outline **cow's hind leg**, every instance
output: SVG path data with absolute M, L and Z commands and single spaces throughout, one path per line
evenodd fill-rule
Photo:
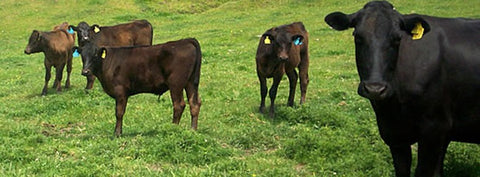
M 127 104 L 128 98 L 125 96 L 120 96 L 116 98 L 116 107 L 115 111 L 116 115 L 116 124 L 114 133 L 118 138 L 122 133 L 123 116 L 125 112 Z
M 68 58 L 67 63 L 67 78 L 65 84 L 65 88 L 70 88 L 70 77 L 72 70 L 72 58 L 71 54 Z
M 63 69 L 64 71 L 65 64 L 62 64 L 57 67 L 56 68 L 56 76 L 55 80 L 56 86 L 56 90 L 57 92 L 61 92 L 62 90 L 61 86 L 61 82 L 63 74 Z
M 184 109 L 186 104 L 183 97 L 183 88 L 182 88 L 175 87 L 170 89 L 171 96 L 173 105 L 173 120 L 172 122 L 176 124 L 179 124 Z
M 294 69 L 289 72 L 286 73 L 288 77 L 289 81 L 289 95 L 287 105 L 288 106 L 292 107 L 294 104 L 294 100 L 296 88 L 298 78 L 298 74 L 297 73 Z
M 408 145 L 394 146 L 390 146 L 390 150 L 392 155 L 395 171 L 397 177 L 410 177 L 410 173 L 412 157 L 410 145 L 406 144 Z
M 300 104 L 301 104 L 305 103 L 306 97 L 307 88 L 309 81 L 308 71 L 309 67 L 309 62 L 308 53 L 304 53 L 306 54 L 302 54 L 302 60 L 298 68 L 299 69 L 300 85 L 301 95 Z
M 201 100 L 198 93 L 198 86 L 194 86 L 193 84 L 188 84 L 185 90 L 186 90 L 187 96 L 189 102 L 191 117 L 191 125 L 192 129 L 197 130 L 198 122 L 198 118 L 201 105 Z

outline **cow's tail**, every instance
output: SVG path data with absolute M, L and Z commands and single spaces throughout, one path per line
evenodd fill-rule
M 146 21 L 146 24 L 147 22 L 150 30 L 150 45 L 153 45 L 153 28 L 150 22 Z
M 149 21 L 145 20 L 141 20 L 140 22 L 142 22 L 146 29 L 148 29 L 150 33 L 150 39 L 149 37 L 150 42 L 149 40 L 149 45 L 152 45 L 153 43 L 153 27 Z
M 202 54 L 200 45 L 198 41 L 194 38 L 193 37 L 190 41 L 194 46 L 196 50 L 195 60 L 194 69 L 192 73 L 192 77 L 195 88 L 198 90 L 198 87 L 200 79 L 200 73 L 202 58 Z

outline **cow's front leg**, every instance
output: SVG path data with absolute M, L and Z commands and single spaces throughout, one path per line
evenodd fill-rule
M 265 100 L 267 93 L 266 78 L 261 75 L 262 74 L 257 74 L 260 82 L 260 88 L 261 98 L 261 102 L 259 108 L 260 113 L 265 113 Z
M 125 112 L 127 104 L 128 98 L 125 96 L 120 96 L 116 98 L 116 119 L 116 124 L 114 134 L 115 132 L 115 136 L 119 137 L 122 133 L 122 130 L 123 116 Z
M 94 82 L 96 77 L 92 74 L 91 75 L 87 75 L 86 77 L 87 81 L 87 84 L 85 88 L 87 90 L 89 90 L 93 88 Z
M 272 85 L 269 92 L 269 95 L 271 103 L 269 112 L 269 116 L 273 118 L 275 115 L 275 108 L 274 104 L 276 97 L 279 84 L 283 75 L 284 74 L 278 74 L 274 76 Z
M 298 79 L 298 75 L 294 68 L 293 70 L 292 70 L 289 72 L 286 73 L 288 77 L 289 81 L 289 95 L 287 105 L 288 106 L 292 107 L 294 104 L 294 100 L 296 88 L 297 83 Z
M 46 95 L 48 90 L 48 83 L 51 77 L 51 69 L 52 65 L 50 65 L 45 59 L 45 62 L 44 63 L 46 72 L 45 77 L 44 86 L 42 92 L 42 96 Z
M 428 176 L 431 177 L 439 177 L 443 175 L 443 163 L 446 151 L 449 144 L 449 140 L 446 140 L 445 135 L 435 133 L 436 135 L 429 136 L 423 137 L 418 143 L 418 164 L 415 172 L 415 176 L 420 177 Z
M 410 173 L 412 158 L 411 149 L 410 145 L 406 144 L 408 145 L 390 146 L 390 151 L 392 155 L 394 167 L 395 169 L 396 177 L 410 177 Z

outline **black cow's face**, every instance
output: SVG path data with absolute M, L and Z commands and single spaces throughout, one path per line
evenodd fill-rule
M 88 76 L 94 74 L 91 72 L 95 69 L 94 68 L 95 63 L 100 62 L 101 62 L 101 54 L 99 54 L 101 49 L 97 46 L 91 42 L 87 42 L 83 47 L 74 47 L 73 50 L 77 50 L 77 52 L 81 55 L 83 66 L 82 72 L 81 74 L 85 76 Z
M 85 42 L 89 42 L 94 40 L 93 39 L 95 34 L 95 29 L 98 28 L 98 25 L 89 26 L 86 22 L 80 22 L 77 27 L 70 25 L 70 26 L 73 30 L 77 32 L 77 36 L 79 41 L 79 44 L 83 45 Z
M 353 14 L 347 15 L 340 12 L 335 12 L 328 15 L 325 20 L 331 27 L 337 30 L 344 30 L 351 27 L 355 28 L 353 33 L 355 44 L 355 49 L 357 70 L 361 81 L 358 88 L 358 94 L 372 100 L 382 100 L 393 95 L 394 91 L 394 77 L 400 44 L 402 37 L 411 37 L 411 27 L 410 23 L 415 23 L 419 21 L 408 21 L 409 25 L 406 25 L 402 15 L 395 11 L 392 5 L 385 1 L 373 1 L 366 4 L 363 9 Z
M 25 54 L 29 54 L 33 53 L 40 52 L 42 51 L 41 46 L 41 42 L 43 39 L 43 38 L 40 32 L 36 30 L 34 30 L 31 35 L 29 39 L 29 42 L 24 52 Z
M 294 45 L 300 45 L 303 41 L 303 36 L 299 35 L 294 35 L 290 33 L 283 30 L 276 28 L 278 29 L 274 29 L 267 32 L 263 35 L 264 43 L 266 45 L 271 45 L 272 49 L 272 51 L 279 61 L 287 61 L 289 58 L 289 52 L 293 44 Z

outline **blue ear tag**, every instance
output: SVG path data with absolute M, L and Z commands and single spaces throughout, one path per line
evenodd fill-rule
M 69 34 L 74 34 L 74 30 L 70 27 L 67 31 Z
M 301 45 L 304 43 L 300 41 L 300 37 L 296 38 L 294 41 L 294 45 Z
M 79 54 L 77 49 L 75 49 L 73 53 L 73 57 L 79 57 Z

